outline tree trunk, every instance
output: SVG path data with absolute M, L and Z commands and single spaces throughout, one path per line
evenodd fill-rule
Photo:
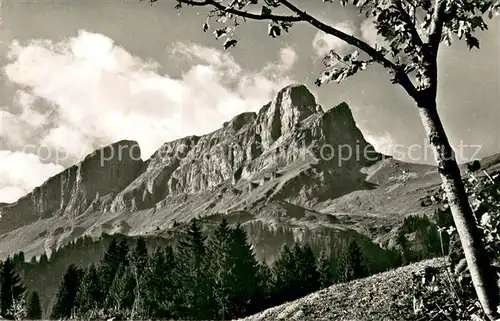
M 419 113 L 437 163 L 439 172 L 452 214 L 453 218 L 462 246 L 477 296 L 487 316 L 492 320 L 500 320 L 497 308 L 499 301 L 499 295 L 495 275 L 486 254 L 479 230 L 463 184 L 459 167 L 455 158 L 455 154 L 449 142 L 438 114 L 435 97 L 431 99 L 424 99 L 429 97 L 425 97 L 418 105 Z

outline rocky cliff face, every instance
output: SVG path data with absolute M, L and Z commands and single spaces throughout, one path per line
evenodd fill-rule
M 325 112 L 316 102 L 314 97 L 304 85 L 291 85 L 281 90 L 273 100 L 261 108 L 258 113 L 242 113 L 224 124 L 220 129 L 202 136 L 191 136 L 166 143 L 146 162 L 140 161 L 140 151 L 136 142 L 122 141 L 94 152 L 82 162 L 53 177 L 14 204 L 1 204 L 0 247 L 4 251 L 29 247 L 31 252 L 42 246 L 53 248 L 83 234 L 93 234 L 121 232 L 132 234 L 154 233 L 167 227 L 174 221 L 184 221 L 196 216 L 227 215 L 244 212 L 252 220 L 263 220 L 270 224 L 280 224 L 288 220 L 299 226 L 312 225 L 308 212 L 321 208 L 329 208 L 331 200 L 358 190 L 369 190 L 373 188 L 362 169 L 378 161 L 381 157 L 365 139 L 356 125 L 348 106 L 344 103 Z M 20 240 L 20 233 L 39 236 Z
M 151 208 L 166 197 L 181 194 L 192 195 L 201 192 L 215 189 L 224 184 L 235 186 L 244 181 L 251 185 L 262 185 L 266 182 L 274 180 L 289 166 L 291 173 L 286 181 L 280 180 L 283 184 L 275 191 L 283 197 L 290 197 L 300 191 L 304 191 L 306 197 L 316 197 L 323 198 L 338 195 L 361 186 L 357 181 L 363 179 L 359 169 L 369 163 L 364 155 L 354 155 L 356 148 L 372 150 L 374 159 L 380 157 L 364 139 L 361 133 L 357 128 L 347 105 L 342 104 L 325 113 L 317 104 L 314 97 L 305 86 L 289 86 L 280 91 L 275 99 L 261 109 L 259 113 L 245 113 L 237 116 L 225 124 L 221 129 L 200 137 L 189 137 L 165 144 L 150 158 L 146 170 L 140 175 L 115 198 L 109 210 L 114 211 L 127 208 L 135 210 Z M 341 170 L 346 173 L 348 184 L 336 189 L 322 185 L 333 183 L 340 187 L 342 178 Z M 311 179 L 320 181 L 310 183 Z
M 29 194 L 12 204 L 0 204 L 1 219 L 0 224 L 0 232 L 12 230 L 40 219 L 56 216 L 67 216 L 74 218 L 97 206 L 103 200 L 113 198 L 135 178 L 143 169 L 143 163 L 140 157 L 140 150 L 138 144 L 132 141 L 121 141 L 96 151 L 89 155 L 80 163 L 67 169 L 46 181 L 43 185 L 36 188 Z

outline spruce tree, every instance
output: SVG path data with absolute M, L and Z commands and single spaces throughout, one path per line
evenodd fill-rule
M 78 316 L 82 317 L 88 314 L 89 312 L 97 310 L 103 306 L 104 294 L 103 294 L 98 271 L 95 265 L 91 264 L 85 271 L 79 286 L 76 299 L 77 313 Z
M 48 264 L 48 257 L 45 251 L 44 253 L 42 253 L 39 259 L 39 262 L 40 266 L 44 266 Z
M 26 316 L 28 320 L 40 320 L 42 317 L 42 311 L 39 297 L 38 292 L 34 291 L 32 293 L 31 291 L 28 301 L 27 312 Z
M 129 260 L 134 266 L 137 270 L 139 274 L 142 274 L 146 267 L 149 259 L 148 252 L 145 240 L 143 237 L 139 237 L 136 242 L 136 245 L 132 252 L 131 250 L 129 257 Z
M 115 236 L 111 241 L 100 263 L 99 272 L 101 283 L 101 287 L 104 298 L 104 304 L 107 309 L 112 305 L 107 301 L 113 301 L 109 296 L 110 287 L 116 278 L 119 270 L 120 266 L 128 266 L 128 258 L 129 248 L 128 244 L 124 238 L 119 241 Z
M 320 254 L 317 265 L 319 276 L 319 281 L 321 288 L 325 288 L 333 284 L 333 280 L 332 265 L 330 255 L 327 254 L 327 251 L 323 250 Z
M 135 300 L 135 289 L 136 285 L 135 278 L 128 265 L 121 265 L 118 270 L 109 291 L 106 307 L 109 309 L 116 309 L 122 311 L 128 311 L 132 309 L 133 304 Z
M 12 259 L 8 258 L 3 262 L 1 266 L 0 277 L 0 314 L 7 318 L 13 318 L 13 313 L 14 303 L 20 301 L 23 297 L 25 293 L 26 289 L 23 283 L 21 278 L 18 274 L 16 270 L 15 265 Z
M 366 266 L 364 262 L 362 253 L 359 246 L 355 240 L 352 240 L 349 244 L 347 248 L 341 261 L 340 273 L 340 281 L 345 282 L 353 280 L 357 278 L 364 277 L 368 275 Z
M 234 273 L 233 266 L 234 262 L 231 256 L 231 230 L 226 219 L 223 219 L 215 231 L 208 240 L 208 249 L 210 258 L 209 271 L 213 285 L 213 293 L 216 306 L 215 313 L 217 318 L 224 320 L 232 316 L 234 293 L 233 295 L 234 285 Z
M 100 269 L 101 283 L 102 291 L 107 295 L 110 287 L 114 279 L 119 266 L 122 263 L 119 251 L 118 242 L 116 238 L 113 238 L 108 246 L 107 250 L 101 260 Z
M 211 311 L 213 307 L 211 297 L 212 294 L 210 284 L 210 279 L 207 269 L 208 266 L 207 261 L 205 243 L 204 245 L 205 238 L 197 221 L 194 219 L 189 227 L 181 237 L 178 242 L 177 246 L 178 260 L 179 263 L 176 268 L 176 276 L 182 286 L 180 290 L 176 295 L 176 300 L 181 302 L 179 308 L 180 315 L 184 318 L 204 319 L 208 319 L 212 318 Z
M 157 248 L 149 262 L 147 270 L 146 281 L 144 288 L 145 292 L 146 307 L 149 312 L 150 317 L 157 319 L 167 319 L 175 317 L 174 295 L 178 285 L 173 276 L 175 265 L 175 257 L 171 246 L 167 246 L 165 249 Z
M 280 255 L 274 263 L 272 270 L 273 270 L 273 300 L 274 304 L 277 304 L 291 300 L 295 298 L 295 295 L 293 286 L 296 277 L 295 272 L 295 262 L 293 252 L 286 243 L 282 248 Z
M 243 228 L 238 224 L 231 232 L 230 255 L 230 261 L 233 267 L 232 272 L 233 312 L 234 317 L 241 317 L 249 314 L 256 306 L 256 300 L 259 293 L 259 265 L 256 259 L 251 245 L 249 244 L 247 234 Z
M 250 311 L 254 313 L 265 309 L 272 306 L 274 294 L 273 293 L 273 274 L 272 270 L 266 262 L 259 262 L 258 265 L 257 295 L 250 307 Z
M 77 293 L 82 275 L 82 271 L 77 267 L 73 264 L 68 266 L 68 267 L 60 283 L 55 304 L 52 309 L 51 318 L 56 319 L 63 319 L 71 317 L 74 313 Z
M 296 243 L 293 250 L 294 266 L 294 275 L 295 275 L 293 287 L 294 288 L 296 297 L 300 297 L 318 290 L 320 286 L 319 280 L 320 276 L 317 270 L 316 259 L 311 247 L 308 245 L 301 246 L 297 243 Z

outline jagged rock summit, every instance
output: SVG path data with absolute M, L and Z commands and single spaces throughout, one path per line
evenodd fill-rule
M 322 227 L 333 228 L 330 211 L 336 199 L 354 193 L 373 189 L 374 185 L 367 180 L 366 168 L 375 164 L 382 158 L 364 138 L 356 124 L 348 105 L 344 103 L 325 111 L 317 104 L 314 95 L 303 85 L 290 85 L 279 91 L 275 98 L 256 113 L 243 113 L 224 123 L 221 128 L 203 136 L 189 136 L 164 144 L 146 161 L 140 160 L 140 147 L 134 141 L 121 141 L 98 150 L 88 156 L 80 163 L 56 175 L 13 204 L 0 204 L 0 234 L 0 249 L 11 252 L 23 249 L 27 255 L 51 250 L 84 234 L 96 235 L 119 232 L 130 234 L 154 233 L 166 229 L 174 221 L 186 221 L 194 217 L 214 217 L 220 215 L 242 219 L 249 225 L 260 223 L 274 226 L 285 223 L 290 227 L 324 223 Z

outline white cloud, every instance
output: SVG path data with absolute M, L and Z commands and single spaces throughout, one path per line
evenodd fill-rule
M 288 71 L 297 61 L 298 57 L 296 51 L 291 47 L 285 47 L 280 50 L 280 60 L 283 71 Z
M 255 111 L 272 98 L 275 93 L 293 80 L 287 75 L 297 58 L 295 51 L 289 47 L 282 48 L 275 62 L 271 62 L 258 71 L 247 71 L 237 63 L 230 53 L 192 43 L 176 43 L 173 51 L 177 57 L 192 63 L 191 67 L 178 78 L 159 73 L 157 64 L 134 56 L 102 34 L 80 31 L 77 36 L 58 42 L 43 39 L 33 40 L 25 45 L 15 41 L 11 44 L 8 56 L 11 62 L 3 68 L 9 80 L 23 88 L 18 94 L 17 103 L 22 106 L 23 113 L 0 111 L 2 119 L 2 139 L 21 148 L 29 142 L 56 150 L 61 154 L 72 156 L 75 161 L 82 158 L 97 145 L 109 144 L 122 139 L 132 139 L 138 141 L 141 147 L 143 158 L 147 158 L 164 142 L 188 135 L 205 133 L 218 128 L 230 118 L 244 111 Z M 38 101 L 44 102 L 51 108 L 45 113 L 41 113 L 33 107 Z M 35 129 L 42 131 L 36 142 L 30 141 L 31 136 L 24 133 Z
M 370 132 L 366 131 L 362 134 L 368 142 L 374 147 L 377 152 L 387 155 L 393 155 L 396 143 L 389 132 L 387 132 L 380 134 L 374 134 Z
M 56 174 L 63 170 L 63 166 L 50 163 L 46 164 L 42 163 L 39 157 L 33 154 L 29 154 L 20 152 L 14 152 L 3 150 L 0 153 L 1 164 L 0 171 L 0 202 L 12 202 L 30 191 L 35 187 L 41 185 L 47 178 Z
M 325 33 L 322 31 L 318 31 L 313 39 L 312 44 L 314 50 L 316 54 L 320 57 L 324 57 L 330 50 L 341 51 L 349 46 L 347 43 L 340 39 Z M 340 23 L 334 24 L 332 26 L 337 29 L 352 36 L 356 31 L 356 27 L 352 21 L 347 20 Z
M 364 20 L 360 27 L 361 35 L 361 36 L 366 42 L 372 46 L 375 46 L 376 43 L 379 46 L 386 46 L 387 44 L 385 38 L 378 34 L 376 29 L 371 19 L 368 19 Z

